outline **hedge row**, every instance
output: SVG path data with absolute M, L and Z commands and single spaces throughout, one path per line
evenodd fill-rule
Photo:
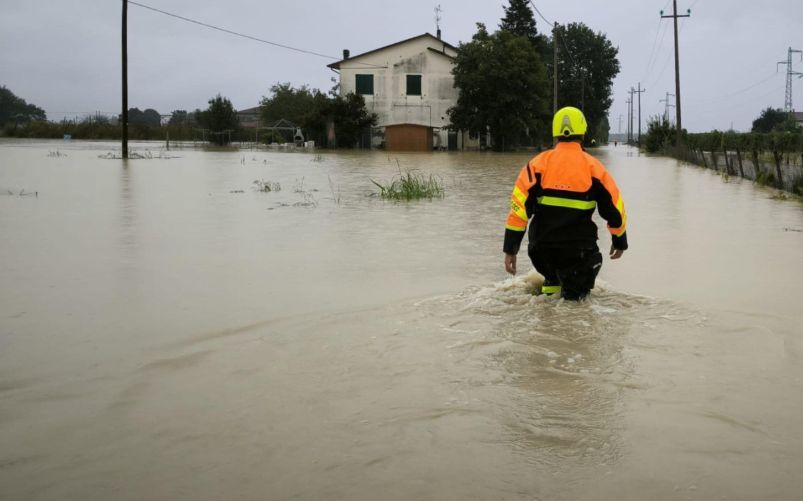
M 755 181 L 764 184 L 769 184 L 781 189 L 787 189 L 803 197 L 803 175 L 787 172 L 786 179 L 782 167 L 785 157 L 787 166 L 792 159 L 800 159 L 803 166 L 803 133 L 780 132 L 770 133 L 742 133 L 713 131 L 706 133 L 688 134 L 685 138 L 685 144 L 691 154 L 685 159 L 696 161 L 708 168 L 706 154 L 714 161 L 712 168 L 717 168 L 717 159 L 719 155 L 724 156 L 727 173 L 746 177 L 742 160 L 749 160 L 755 168 Z M 762 169 L 762 158 L 770 157 L 775 171 Z
M 781 154 L 792 153 L 803 153 L 803 133 L 742 133 L 713 131 L 706 133 L 687 134 L 686 145 L 692 150 L 713 152 L 714 151 L 769 152 L 776 152 Z

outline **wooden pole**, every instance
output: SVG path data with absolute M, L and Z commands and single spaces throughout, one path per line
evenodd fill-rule
M 553 115 L 556 114 L 558 105 L 558 58 L 557 23 L 553 25 L 553 91 Z
M 128 159 L 128 92 L 127 69 L 127 10 L 128 0 L 122 0 L 122 79 L 122 159 Z

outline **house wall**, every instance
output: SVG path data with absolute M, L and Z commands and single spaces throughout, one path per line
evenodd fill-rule
M 378 115 L 377 125 L 381 127 L 397 124 L 415 124 L 430 127 L 442 127 L 449 124 L 446 110 L 457 102 L 458 94 L 451 71 L 453 64 L 452 60 L 427 49 L 432 48 L 454 57 L 457 53 L 434 38 L 424 37 L 369 54 L 344 61 L 340 64 L 340 89 L 341 95 L 356 91 L 356 74 L 374 74 L 374 95 L 363 95 L 368 110 Z M 406 78 L 408 74 L 422 74 L 421 89 L 421 96 L 407 96 L 406 91 Z

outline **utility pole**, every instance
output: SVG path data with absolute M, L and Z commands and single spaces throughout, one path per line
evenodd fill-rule
M 631 102 L 632 102 L 629 98 L 625 101 L 628 107 L 627 110 L 626 133 L 626 143 L 629 144 L 631 139 Z
M 670 104 L 669 96 L 675 97 L 675 95 L 668 92 L 666 94 L 666 98 L 664 99 L 660 99 L 658 103 L 662 102 L 666 104 L 665 105 L 664 119 L 668 121 L 669 119 L 668 112 L 668 108 L 676 106 L 674 104 Z
M 641 88 L 639 81 L 637 91 L 634 92 L 638 94 L 638 134 L 637 143 L 640 148 L 641 128 L 641 108 L 640 104 L 641 98 L 641 94 L 647 90 Z
M 586 78 L 585 71 L 584 69 L 581 69 L 581 109 L 584 113 L 585 112 L 584 105 L 584 96 L 585 82 Z
M 674 28 L 674 40 L 675 62 L 675 75 L 676 91 L 675 95 L 677 142 L 678 147 L 682 141 L 681 102 L 680 84 L 679 67 L 679 59 L 678 36 L 677 20 L 681 17 L 690 17 L 690 9 L 687 9 L 687 14 L 681 15 L 677 14 L 677 0 L 673 0 L 673 15 L 665 15 L 660 10 L 661 18 L 673 18 Z
M 633 95 L 636 91 L 631 87 L 629 91 L 630 97 L 628 101 L 630 105 L 629 110 L 629 132 L 628 143 L 633 143 L 633 134 L 634 130 L 633 125 L 633 120 L 634 104 Z
M 122 118 L 122 159 L 128 159 L 128 92 L 127 69 L 127 12 L 128 0 L 122 0 L 122 64 Z
M 783 64 L 787 66 L 786 85 L 785 97 L 784 112 L 790 113 L 794 111 L 792 97 L 792 77 L 796 75 L 799 79 L 803 74 L 792 70 L 792 53 L 801 53 L 801 61 L 803 61 L 803 51 L 790 48 L 789 46 L 787 60 L 785 61 L 778 62 L 776 66 L 776 72 L 777 70 L 777 65 Z
M 558 54 L 557 31 L 558 25 L 556 21 L 553 26 L 553 96 L 553 116 L 557 113 L 558 99 Z

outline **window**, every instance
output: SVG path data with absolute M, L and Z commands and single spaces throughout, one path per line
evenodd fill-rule
M 406 94 L 409 96 L 421 96 L 422 94 L 421 89 L 422 91 L 421 75 L 409 75 L 409 73 L 406 77 Z
M 359 95 L 374 95 L 374 80 L 372 74 L 356 74 L 356 93 Z

